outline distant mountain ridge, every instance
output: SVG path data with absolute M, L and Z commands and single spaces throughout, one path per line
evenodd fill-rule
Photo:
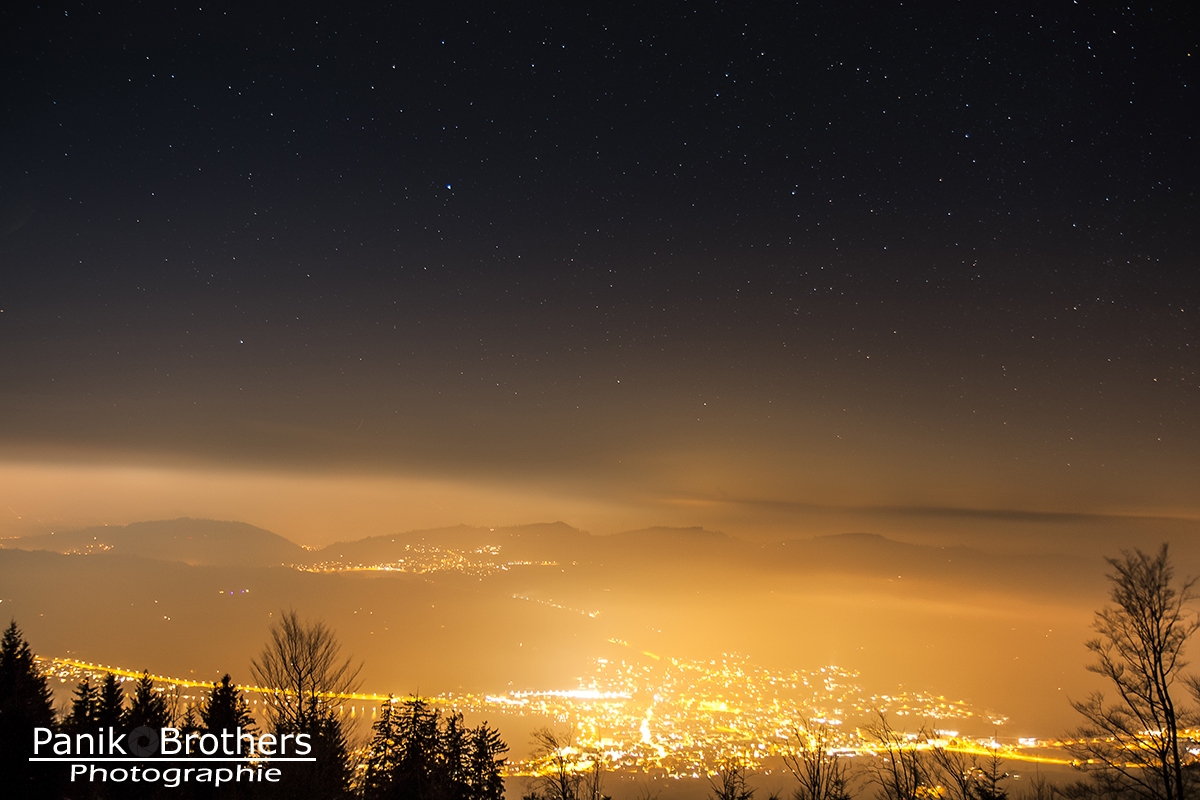
M 456 526 L 410 531 L 334 543 L 316 550 L 308 550 L 279 535 L 247 523 L 183 518 L 21 537 L 0 542 L 0 549 L 41 550 L 64 554 L 108 554 L 204 566 L 272 567 L 283 565 L 337 564 L 344 567 L 369 566 L 411 561 L 416 551 L 451 551 L 474 562 L 556 564 L 662 580 L 667 572 L 679 574 L 770 574 L 787 576 L 843 574 L 890 581 L 933 580 L 976 586 L 987 583 L 1037 587 L 1068 580 L 1062 570 L 1077 558 L 1012 557 L 989 554 L 969 547 L 916 544 L 862 532 L 827 535 L 769 543 L 755 543 L 701 528 L 656 527 L 597 536 L 560 521 L 505 527 Z
M 98 526 L 84 529 L 10 539 L 2 543 L 6 549 L 43 550 L 66 554 L 112 553 L 166 561 L 176 561 L 195 566 L 272 566 L 309 561 L 310 553 L 302 547 L 279 535 L 243 522 L 180 518 L 172 520 L 139 522 L 121 526 Z

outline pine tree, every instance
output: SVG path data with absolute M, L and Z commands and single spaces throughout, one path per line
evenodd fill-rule
M 399 759 L 399 752 L 394 701 L 390 696 L 380 709 L 379 718 L 372 727 L 374 733 L 368 749 L 362 783 L 362 795 L 367 800 L 382 800 L 390 796 Z
M 472 730 L 470 735 L 467 774 L 468 800 L 503 800 L 504 792 L 504 782 L 501 774 L 507 759 L 502 755 L 509 750 L 496 729 L 490 728 L 485 721 L 479 727 Z
M 397 728 L 400 756 L 395 775 L 394 796 L 409 798 L 413 800 L 440 800 L 446 770 L 438 768 L 440 739 L 439 732 L 440 714 L 417 696 L 404 703 L 402 713 L 398 715 Z
M 352 775 L 349 746 L 341 721 L 337 718 L 335 708 L 322 705 L 306 714 L 302 725 L 277 723 L 271 731 L 278 737 L 287 733 L 301 733 L 309 735 L 310 755 L 315 758 L 315 762 L 291 764 L 276 788 L 282 798 L 303 797 L 307 800 L 329 800 L 346 797 Z
M 443 796 L 456 800 L 465 800 L 468 796 L 467 768 L 468 750 L 468 729 L 464 727 L 462 713 L 454 712 L 445 717 L 445 725 L 439 737 L 439 757 L 438 761 L 440 782 Z
M 974 794 L 977 800 L 1008 800 L 1008 791 L 1003 785 L 1010 775 L 1002 770 L 1002 760 L 997 749 L 992 749 L 984 766 L 979 769 Z
M 35 727 L 53 728 L 55 722 L 50 693 L 46 680 L 37 667 L 32 651 L 14 620 L 5 631 L 0 646 L 0 774 L 4 777 L 5 796 L 12 798 L 41 797 L 47 795 L 49 777 L 46 772 L 27 761 L 32 754 L 31 744 Z
M 111 727 L 115 730 L 123 729 L 126 719 L 126 711 L 124 705 L 125 698 L 122 685 L 112 673 L 107 673 L 101 685 L 99 695 L 99 703 L 96 716 L 96 722 L 103 728 Z
M 126 723 L 129 727 L 146 726 L 157 730 L 171 725 L 173 719 L 163 694 L 155 690 L 153 681 L 145 670 L 142 676 L 137 680 L 133 697 L 126 718 Z
M 179 727 L 182 735 L 203 733 L 202 721 L 198 715 L 194 704 L 188 704 L 184 717 L 180 720 Z
M 200 718 L 204 731 L 219 736 L 224 730 L 237 734 L 239 729 L 243 732 L 251 732 L 254 728 L 254 721 L 247 702 L 236 686 L 232 682 L 230 675 L 225 674 L 219 683 L 215 683 L 209 695 L 205 700 L 200 711 Z M 245 752 L 244 743 L 239 741 L 239 752 Z
M 331 710 L 310 725 L 308 731 L 312 736 L 312 755 L 316 757 L 310 785 L 305 787 L 303 796 L 315 800 L 327 798 L 340 798 L 346 795 L 351 776 L 350 750 L 343 726 Z
M 399 705 L 390 700 L 382 708 L 367 755 L 361 790 L 365 800 L 502 800 L 505 789 L 501 772 L 505 763 L 503 755 L 508 749 L 495 730 L 484 724 L 474 730 L 465 726 L 461 713 L 453 712 L 444 717 L 421 698 L 415 697 Z
M 85 679 L 76 686 L 69 713 L 62 726 L 69 732 L 93 732 L 95 727 L 99 710 L 99 694 L 97 688 L 91 684 L 89 679 Z

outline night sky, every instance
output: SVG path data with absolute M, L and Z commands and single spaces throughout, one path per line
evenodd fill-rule
M 316 522 L 287 516 L 310 501 L 374 534 L 428 522 L 516 523 L 559 518 L 603 532 L 643 524 L 705 524 L 738 533 L 803 531 L 816 513 L 1129 514 L 1200 517 L 1200 154 L 1200 17 L 1194 4 L 1058 2 L 1029 3 L 645 3 L 622 5 L 420 3 L 370 11 L 362 4 L 6 4 L 0 12 L 0 444 L 5 530 L 181 514 L 243 518 L 317 541 Z

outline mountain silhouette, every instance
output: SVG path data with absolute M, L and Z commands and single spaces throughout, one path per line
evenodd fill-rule
M 306 561 L 310 555 L 308 551 L 283 537 L 258 527 L 241 522 L 180 518 L 180 519 L 132 523 L 124 526 L 98 526 L 80 530 L 21 537 L 4 542 L 6 549 L 43 550 L 66 554 L 110 553 L 166 561 L 177 561 L 196 566 L 272 566 Z

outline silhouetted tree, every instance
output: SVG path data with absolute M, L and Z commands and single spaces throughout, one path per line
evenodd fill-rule
M 468 789 L 467 800 L 502 800 L 504 793 L 504 786 L 502 772 L 506 759 L 502 755 L 509 750 L 497 731 L 484 723 L 470 732 L 466 776 Z
M 536 778 L 525 800 L 609 800 L 603 793 L 603 781 L 606 770 L 603 759 L 599 753 L 589 753 L 575 746 L 570 729 L 561 733 L 549 728 L 541 728 L 533 732 Z
M 254 679 L 271 694 L 267 710 L 273 734 L 309 734 L 316 762 L 291 765 L 280 788 L 286 794 L 299 794 L 313 799 L 342 797 L 346 794 L 351 773 L 346 733 L 337 714 L 342 702 L 341 696 L 357 690 L 360 666 L 354 666 L 350 658 L 342 658 L 340 645 L 332 631 L 321 622 L 304 623 L 294 611 L 286 611 L 270 627 L 270 641 L 251 666 Z
M 34 727 L 53 727 L 55 721 L 49 688 L 35 661 L 33 652 L 13 620 L 0 641 L 0 775 L 3 779 L 5 796 L 11 798 L 44 797 L 48 792 L 49 773 L 39 764 L 31 764 L 28 760 L 32 753 Z
M 936 746 L 929 751 L 933 775 L 943 788 L 942 794 L 949 800 L 976 800 L 975 790 L 980 770 L 978 755 L 944 746 Z
M 393 796 L 423 800 L 446 797 L 448 781 L 441 752 L 442 738 L 439 728 L 440 714 L 424 700 L 418 697 L 414 697 L 404 703 L 400 713 L 397 717 L 396 736 L 399 747 L 399 757 L 394 773 Z
M 203 701 L 199 714 L 199 723 L 204 731 L 219 736 L 224 732 L 251 732 L 255 730 L 255 724 L 248 704 L 243 695 L 233 683 L 229 674 L 225 674 L 219 683 L 215 683 L 207 698 Z M 247 745 L 239 740 L 238 753 L 246 753 Z
M 463 722 L 462 713 L 452 712 L 445 717 L 439 740 L 440 764 L 444 774 L 442 778 L 443 788 L 443 796 L 457 800 L 465 800 L 468 796 L 467 770 L 468 748 L 467 738 L 468 732 Z
M 1182 652 L 1200 624 L 1190 605 L 1196 598 L 1194 578 L 1176 583 L 1166 543 L 1153 557 L 1139 550 L 1123 551 L 1120 559 L 1109 559 L 1112 603 L 1096 613 L 1094 627 L 1099 635 L 1086 644 L 1097 660 L 1087 668 L 1107 679 L 1115 694 L 1111 702 L 1099 690 L 1072 705 L 1086 720 L 1073 736 L 1075 743 L 1069 747 L 1080 769 L 1089 772 L 1103 792 L 1148 800 L 1185 800 L 1194 781 L 1191 759 L 1179 742 L 1179 729 L 1191 721 L 1190 715 L 1177 704 L 1174 687 L 1185 665 Z
M 99 701 L 96 714 L 96 721 L 98 725 L 106 728 L 111 726 L 114 730 L 124 727 L 126 716 L 126 711 L 124 705 L 125 697 L 121 683 L 113 673 L 107 673 L 101 684 L 99 695 Z
M 182 734 L 197 734 L 203 732 L 202 722 L 197 712 L 195 704 L 188 704 L 183 718 L 179 722 L 178 726 Z
M 312 736 L 312 754 L 317 760 L 310 765 L 301 765 L 309 769 L 290 770 L 288 796 L 301 796 L 305 798 L 337 798 L 348 797 L 353 770 L 350 749 L 345 728 L 334 712 L 330 710 L 310 724 L 304 731 Z M 295 789 L 300 789 L 299 795 L 295 795 Z
M 815 723 L 804 719 L 803 725 L 793 733 L 797 745 L 791 751 L 783 756 L 785 763 L 795 776 L 800 784 L 794 795 L 795 800 L 849 800 L 848 765 L 832 751 L 832 731 L 826 722 Z
M 978 770 L 975 788 L 975 800 L 1007 800 L 1008 792 L 1003 783 L 1009 778 L 1009 774 L 1002 769 L 1003 761 L 1000 757 L 998 748 L 990 747 L 988 756 Z
M 388 797 L 392 787 L 400 755 L 399 744 L 397 740 L 396 711 L 394 701 L 389 696 L 389 700 L 382 705 L 378 719 L 372 727 L 373 734 L 365 761 L 361 785 L 361 795 L 368 800 L 382 800 Z
M 608 766 L 603 756 L 599 753 L 592 753 L 590 765 L 583 772 L 579 787 L 579 800 L 613 800 L 603 792 L 605 777 L 608 771 Z
M 950 800 L 1007 800 L 1008 793 L 1003 784 L 1010 777 L 1002 768 L 1003 761 L 998 748 L 989 748 L 988 756 L 982 759 L 975 753 L 956 749 L 954 743 L 950 741 L 947 745 L 934 747 L 928 750 L 931 782 L 941 785 L 939 795 Z
M 545 800 L 578 800 L 578 787 L 581 777 L 580 772 L 576 768 L 575 750 L 570 730 L 562 733 L 549 728 L 541 728 L 533 732 L 533 739 L 538 772 L 533 784 L 534 788 L 529 796 Z
M 474 729 L 465 726 L 461 714 L 454 712 L 444 717 L 421 698 L 414 697 L 399 705 L 390 700 L 384 704 L 373 728 L 374 733 L 364 764 L 361 795 L 369 800 L 396 798 L 435 800 L 502 800 L 504 792 L 502 771 L 505 760 L 502 755 L 508 749 L 497 732 L 485 723 Z
M 707 777 L 711 788 L 709 796 L 710 800 L 750 800 L 756 791 L 748 785 L 749 769 L 739 758 L 731 757 L 721 763 L 714 774 Z
M 334 633 L 321 622 L 303 623 L 295 611 L 281 612 L 280 619 L 269 627 L 270 640 L 258 658 L 252 661 L 251 670 L 256 681 L 270 693 L 271 702 L 266 708 L 274 727 L 305 731 L 310 725 L 328 717 L 342 702 L 335 695 L 350 693 L 357 689 L 361 665 L 355 667 L 349 657 L 341 659 L 341 647 Z
M 68 715 L 63 722 L 63 727 L 69 732 L 93 732 L 96 726 L 100 702 L 99 693 L 96 687 L 92 685 L 88 678 L 76 685 Z
M 875 757 L 867 761 L 865 767 L 868 779 L 877 786 L 879 800 L 915 800 L 931 793 L 934 784 L 930 779 L 930 769 L 925 757 L 913 744 L 905 734 L 892 728 L 884 712 L 879 712 L 875 721 L 861 729 L 864 740 L 872 746 Z
M 156 690 L 148 672 L 144 671 L 142 676 L 136 681 L 133 696 L 126 717 L 126 725 L 131 728 L 139 726 L 145 726 L 157 730 L 171 725 L 173 721 L 166 699 L 162 693 Z

